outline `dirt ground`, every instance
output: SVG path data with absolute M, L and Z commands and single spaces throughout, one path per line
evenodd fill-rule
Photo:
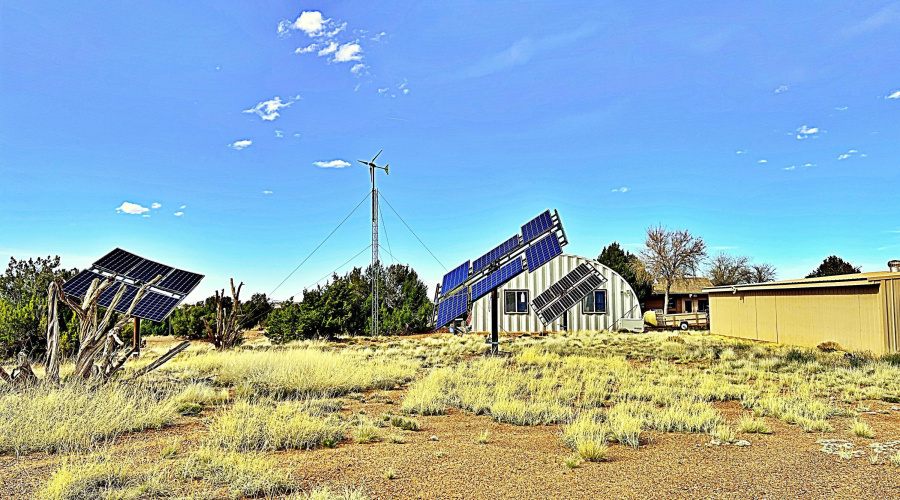
M 573 471 L 562 462 L 573 453 L 561 443 L 559 426 L 526 427 L 497 423 L 487 416 L 476 416 L 453 410 L 447 415 L 415 418 L 423 425 L 418 432 L 402 431 L 407 442 L 398 445 L 385 439 L 373 444 L 360 444 L 347 440 L 332 449 L 270 453 L 304 489 L 311 486 L 354 487 L 378 499 L 521 499 L 582 498 L 669 499 L 673 498 L 760 499 L 805 498 L 823 499 L 900 498 L 900 468 L 889 465 L 885 456 L 874 466 L 867 456 L 847 460 L 821 452 L 817 439 L 846 439 L 871 455 L 870 443 L 900 440 L 900 412 L 887 402 L 865 402 L 873 410 L 889 410 L 888 414 L 864 415 L 876 434 L 875 440 L 858 437 L 849 432 L 850 418 L 833 418 L 834 433 L 804 433 L 799 427 L 766 417 L 773 433 L 768 435 L 737 435 L 752 442 L 749 447 L 711 446 L 709 435 L 645 432 L 646 442 L 637 449 L 612 444 L 606 463 L 584 463 Z M 159 451 L 178 437 L 185 452 L 200 446 L 205 432 L 205 421 L 216 409 L 211 409 L 196 417 L 182 417 L 165 429 L 121 436 L 113 444 L 116 453 L 129 454 L 153 469 L 165 463 Z M 0 455 L 0 499 L 31 499 L 61 463 L 64 455 L 32 454 L 20 457 Z M 405 389 L 369 392 L 365 402 L 349 400 L 342 412 L 345 416 L 362 410 L 373 419 L 385 412 L 397 413 Z M 714 404 L 733 425 L 745 410 L 735 402 Z M 489 443 L 480 445 L 475 439 L 485 429 L 489 429 Z M 391 427 L 382 429 L 382 436 L 402 432 Z M 384 476 L 389 469 L 396 473 L 392 480 Z

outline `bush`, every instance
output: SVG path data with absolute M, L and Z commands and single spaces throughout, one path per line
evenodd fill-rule
M 256 450 L 261 451 L 288 449 L 310 449 L 325 445 L 326 440 L 336 443 L 343 439 L 346 425 L 336 417 L 320 418 L 307 414 L 305 403 L 301 401 L 274 403 L 252 403 L 245 401 L 238 401 L 232 408 L 215 416 L 209 426 L 210 442 L 227 449 L 238 451 Z

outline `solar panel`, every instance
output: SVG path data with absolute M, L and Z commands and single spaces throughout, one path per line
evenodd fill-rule
M 126 288 L 122 296 L 114 308 L 115 311 L 123 313 L 127 312 L 139 288 L 126 284 L 120 282 L 111 286 L 101 294 L 98 300 L 98 304 L 104 307 L 109 307 L 116 293 L 118 293 L 120 286 L 125 286 Z
M 472 272 L 475 273 L 496 260 L 515 249 L 520 245 L 519 236 L 516 234 L 487 253 L 475 260 L 472 265 Z
M 577 284 L 558 300 L 554 302 L 544 309 L 536 312 L 545 325 L 549 323 L 563 314 L 603 283 L 594 277 Z
M 438 313 L 435 328 L 441 328 L 469 310 L 466 290 L 462 290 L 457 293 L 448 297 L 438 305 Z
M 179 293 L 189 293 L 202 280 L 203 275 L 179 269 L 175 270 L 155 285 L 159 287 Z
M 83 297 L 88 290 L 93 280 L 99 278 L 101 281 L 105 279 L 104 276 L 89 270 L 84 270 L 74 277 L 65 282 L 63 286 L 63 292 L 69 295 Z
M 97 266 L 117 274 L 123 275 L 128 271 L 132 269 L 135 265 L 144 260 L 143 258 L 119 248 L 118 247 L 94 263 Z
M 172 267 L 149 260 L 143 260 L 124 275 L 128 277 L 143 282 L 149 281 L 160 275 L 164 277 L 174 269 Z
M 526 250 L 526 256 L 529 272 L 532 272 L 558 255 L 563 254 L 556 233 L 551 233 L 540 240 Z
M 486 277 L 472 286 L 471 293 L 471 299 L 473 301 L 505 283 L 523 271 L 522 258 L 517 258 L 490 274 Z
M 548 209 L 521 227 L 524 243 L 528 243 L 553 227 L 552 218 Z
M 545 325 L 556 319 L 601 285 L 606 282 L 606 278 L 592 265 L 588 263 L 582 263 L 574 269 L 533 299 L 532 304 L 539 317 Z
M 570 272 L 565 275 L 558 281 L 549 286 L 545 291 L 535 297 L 532 302 L 534 309 L 541 309 L 551 302 L 557 299 L 565 293 L 565 291 L 572 287 L 580 281 L 586 278 L 597 271 L 592 265 L 583 262 Z
M 141 298 L 132 313 L 133 316 L 153 321 L 162 322 L 177 305 L 180 299 L 148 291 L 145 296 Z
M 455 288 L 466 280 L 468 276 L 469 261 L 465 261 L 464 263 L 444 275 L 441 288 L 442 296 L 450 292 Z

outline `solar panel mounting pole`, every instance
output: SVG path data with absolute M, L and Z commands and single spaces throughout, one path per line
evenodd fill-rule
M 133 353 L 135 357 L 139 357 L 140 353 L 140 318 L 134 316 L 133 321 Z
M 497 354 L 499 350 L 498 314 L 498 293 L 495 287 L 491 292 L 491 350 L 492 354 Z
M 372 306 L 371 309 L 371 332 L 373 336 L 378 336 L 379 314 L 378 285 L 379 255 L 378 232 L 378 191 L 376 187 L 375 173 L 376 169 L 383 169 L 389 176 L 389 164 L 382 167 L 375 164 L 375 161 L 383 150 L 382 150 L 370 161 L 357 160 L 361 163 L 368 166 L 370 171 L 370 178 L 372 185 L 372 242 L 371 246 L 372 250 L 372 261 L 373 279 L 371 287 Z

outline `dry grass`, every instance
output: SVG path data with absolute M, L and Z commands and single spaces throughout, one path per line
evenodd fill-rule
M 168 496 L 168 487 L 159 479 L 137 471 L 134 465 L 106 455 L 91 455 L 84 459 L 66 458 L 37 495 L 42 500 L 66 500 L 115 499 L 119 500 L 145 498 L 157 498 Z
M 212 448 L 202 448 L 191 454 L 179 464 L 176 475 L 183 480 L 202 480 L 216 486 L 226 487 L 230 497 L 234 499 L 290 492 L 293 488 L 292 483 L 287 475 L 277 470 L 275 461 L 260 455 L 219 450 Z
M 316 415 L 316 404 L 308 401 L 287 401 L 278 403 L 270 401 L 252 402 L 241 400 L 235 403 L 233 407 L 214 416 L 209 426 L 209 442 L 227 449 L 239 451 L 255 450 L 260 451 L 286 449 L 310 449 L 340 442 L 343 438 L 347 425 L 335 416 L 321 417 Z
M 875 433 L 871 426 L 867 423 L 863 421 L 859 420 L 855 420 L 851 423 L 850 430 L 857 436 L 871 439 L 875 437 Z
M 418 366 L 415 361 L 405 357 L 395 357 L 350 351 L 338 353 L 327 351 L 317 344 L 305 344 L 300 347 L 259 351 L 242 351 L 208 352 L 177 359 L 163 367 L 165 371 L 186 378 L 213 376 L 218 384 L 235 386 L 240 393 L 268 395 L 279 398 L 296 397 L 332 397 L 354 392 L 376 389 L 389 389 L 412 379 Z
M 94 388 L 81 384 L 68 384 L 60 386 L 46 385 L 18 392 L 0 390 L 0 453 L 11 453 L 22 454 L 36 451 L 65 452 L 86 450 L 97 444 L 114 438 L 124 433 L 162 427 L 171 423 L 176 416 L 175 403 L 168 397 L 166 389 L 139 385 L 119 385 L 115 384 Z

